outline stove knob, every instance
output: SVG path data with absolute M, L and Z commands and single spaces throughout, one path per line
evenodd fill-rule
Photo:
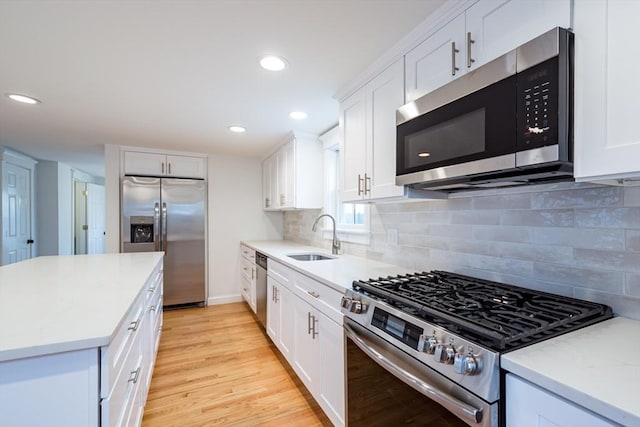
M 443 362 L 444 363 L 450 365 L 454 364 L 456 352 L 455 348 L 451 345 L 446 346 L 445 354 L 445 358 Z
M 453 364 L 456 352 L 452 345 L 448 344 L 449 345 L 441 344 L 437 344 L 435 350 L 434 357 L 436 360 L 438 362 L 446 364 Z
M 349 311 L 358 314 L 362 312 L 362 305 L 361 301 L 353 300 L 349 308 Z
M 427 341 L 425 347 L 425 352 L 428 354 L 433 354 L 435 353 L 438 342 L 437 338 L 435 336 L 431 336 Z
M 341 307 L 347 309 L 348 309 L 352 303 L 352 299 L 345 296 L 343 296 L 341 300 Z
M 471 376 L 476 374 L 479 373 L 479 365 L 476 359 L 473 355 L 469 355 L 464 357 L 463 361 L 464 371 L 464 375 L 467 375 Z
M 454 371 L 459 374 L 464 374 L 465 372 L 465 366 L 464 361 L 466 356 L 462 353 L 458 351 L 455 355 L 454 360 Z

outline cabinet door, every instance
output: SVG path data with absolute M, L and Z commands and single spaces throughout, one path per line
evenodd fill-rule
M 280 333 L 278 341 L 278 347 L 287 360 L 291 363 L 293 359 L 294 339 L 294 321 L 296 300 L 292 292 L 284 286 L 280 286 L 278 289 L 280 315 L 279 320 Z
M 636 73 L 640 66 L 640 45 L 635 42 L 636 22 L 640 12 L 640 2 L 632 1 L 611 0 L 607 1 L 576 1 L 574 14 L 575 42 L 575 176 L 578 181 L 640 177 L 640 139 L 636 127 L 636 122 L 640 112 L 637 96 L 640 91 L 640 82 Z
M 263 161 L 262 165 L 263 169 L 263 209 L 268 210 L 273 209 L 275 201 L 273 197 L 275 190 L 274 191 L 275 183 L 275 159 L 273 155 Z
M 419 45 L 405 55 L 406 79 L 406 102 L 410 102 L 458 77 L 466 72 L 465 23 L 465 17 L 462 13 Z
M 166 156 L 161 154 L 137 152 L 124 152 L 124 170 L 125 174 L 137 175 L 158 176 L 166 175 Z
M 570 28 L 571 9 L 570 0 L 483 0 L 476 3 L 466 11 L 465 51 L 468 59 L 461 65 L 467 68 L 474 68 L 486 63 L 507 52 L 557 26 L 565 28 Z M 473 43 L 468 43 L 468 33 Z
M 278 190 L 279 204 L 281 208 L 293 208 L 295 204 L 295 140 L 292 140 L 280 148 L 278 152 Z
M 206 178 L 206 159 L 201 157 L 167 155 L 166 158 L 167 166 L 166 171 L 167 176 L 187 178 Z
M 267 277 L 267 323 L 266 330 L 268 335 L 277 346 L 280 334 L 280 306 L 277 299 L 279 284 L 272 277 Z
M 251 286 L 251 282 L 249 278 L 245 275 L 241 273 L 241 294 L 244 299 L 254 311 L 255 313 L 255 310 L 252 304 Z
M 364 197 L 373 199 L 387 197 L 399 196 L 403 194 L 403 186 L 395 186 L 396 166 L 396 126 L 395 117 L 396 110 L 404 104 L 404 70 L 403 61 L 399 60 L 367 84 L 367 105 L 369 116 L 367 162 L 367 178 L 366 187 L 369 193 Z
M 559 427 L 613 427 L 613 424 L 581 407 L 563 399 L 554 394 L 523 380 L 512 374 L 506 374 L 506 425 L 510 426 L 527 427 L 550 426 Z
M 295 304 L 294 315 L 294 360 L 293 367 L 296 372 L 307 388 L 315 395 L 317 387 L 316 384 L 319 378 L 320 366 L 319 340 L 317 335 L 318 329 L 318 313 L 308 304 L 298 298 Z
M 336 323 L 324 315 L 320 315 L 319 319 L 318 328 L 320 344 L 321 374 L 319 378 L 320 385 L 319 390 L 320 397 L 319 402 L 325 412 L 336 426 L 344 425 L 345 406 L 344 359 L 344 339 L 342 326 Z
M 342 202 L 356 201 L 363 199 L 363 182 L 366 169 L 366 145 L 367 141 L 366 112 L 366 89 L 362 88 L 341 103 L 340 110 L 339 124 L 342 136 L 340 145 L 341 167 L 340 198 Z

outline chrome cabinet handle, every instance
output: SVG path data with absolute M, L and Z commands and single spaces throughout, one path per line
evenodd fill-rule
M 133 331 L 137 331 L 137 330 L 139 326 L 139 320 L 135 320 L 137 321 L 130 322 L 130 324 L 128 328 L 128 330 Z
M 358 192 L 357 194 L 358 196 L 362 195 L 362 179 L 360 174 L 358 174 Z
M 476 42 L 471 38 L 471 33 L 467 31 L 467 40 L 466 38 L 467 44 L 467 68 L 471 68 L 472 63 L 476 62 L 474 61 L 476 60 L 472 59 L 471 52 L 471 45 Z
M 161 173 L 164 174 L 165 172 L 165 164 L 163 161 L 161 164 Z
M 310 312 L 308 312 L 308 334 L 311 334 L 311 317 L 312 317 Z
M 138 367 L 136 370 L 131 372 L 129 377 L 128 382 L 137 383 L 138 379 L 141 369 L 141 367 Z
M 456 49 L 455 42 L 452 42 L 451 48 L 452 46 L 451 59 L 452 63 L 451 64 L 451 70 L 452 76 L 456 76 L 456 71 L 460 70 L 458 69 L 460 68 L 456 67 L 456 63 L 455 56 L 459 51 L 460 50 Z
M 315 298 L 319 298 L 320 296 L 320 295 L 312 291 L 307 291 L 308 294 Z
M 251 271 L 251 277 L 253 281 L 255 278 L 255 268 L 252 268 Z
M 316 325 L 318 321 L 314 314 L 313 316 L 312 314 L 312 330 L 311 328 L 312 339 L 315 339 L 318 334 L 318 332 L 316 332 Z
M 171 164 L 172 163 L 168 162 L 168 174 L 171 174 Z
M 371 186 L 370 185 L 371 181 L 371 177 L 366 174 L 368 173 L 365 173 L 364 176 L 364 194 L 370 194 L 371 190 Z M 369 186 L 367 186 L 367 183 L 369 183 Z

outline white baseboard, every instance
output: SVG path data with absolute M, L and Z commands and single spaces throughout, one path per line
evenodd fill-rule
M 209 297 L 207 300 L 207 306 L 213 305 L 217 305 L 231 303 L 240 302 L 244 301 L 244 300 L 241 295 L 225 295 L 227 296 L 223 296 Z

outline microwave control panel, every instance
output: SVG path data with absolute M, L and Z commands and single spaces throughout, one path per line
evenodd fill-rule
M 519 150 L 541 147 L 558 143 L 557 139 L 558 133 L 558 58 L 555 57 L 518 74 L 517 84 L 518 88 L 518 142 Z

